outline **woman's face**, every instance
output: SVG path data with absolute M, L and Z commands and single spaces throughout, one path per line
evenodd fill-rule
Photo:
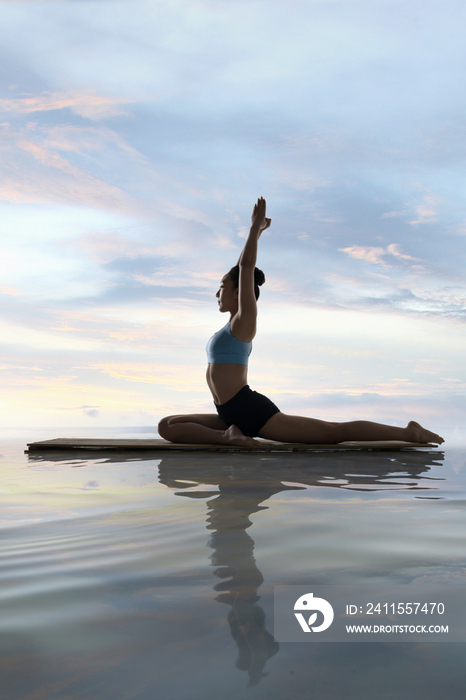
M 234 284 L 230 277 L 226 273 L 221 281 L 219 289 L 216 294 L 220 312 L 236 312 L 238 305 L 238 289 L 234 287 Z

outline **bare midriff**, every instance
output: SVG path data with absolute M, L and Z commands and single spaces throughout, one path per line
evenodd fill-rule
M 206 380 L 213 397 L 214 403 L 218 405 L 224 404 L 236 395 L 247 383 L 247 365 L 228 363 L 207 364 Z

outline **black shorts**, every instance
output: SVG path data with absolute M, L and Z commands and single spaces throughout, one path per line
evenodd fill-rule
M 234 397 L 227 402 L 221 405 L 215 404 L 219 417 L 229 426 L 234 424 L 241 430 L 243 434 L 251 437 L 255 437 L 271 417 L 281 411 L 276 405 L 264 395 L 250 389 L 246 384 Z

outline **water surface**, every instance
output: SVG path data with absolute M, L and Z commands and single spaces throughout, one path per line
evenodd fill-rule
M 392 582 L 463 583 L 465 572 L 466 449 L 425 450 L 395 453 L 383 452 L 285 454 L 69 453 L 23 454 L 26 442 L 58 435 L 50 429 L 46 434 L 4 435 L 1 451 L 0 628 L 2 695 L 10 700 L 85 700 L 245 698 L 391 698 L 404 699 L 463 698 L 466 690 L 464 659 L 466 643 L 278 644 L 273 637 L 273 586 L 277 584 L 361 584 L 375 586 Z

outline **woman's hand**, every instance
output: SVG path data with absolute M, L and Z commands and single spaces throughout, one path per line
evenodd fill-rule
M 251 305 L 256 306 L 253 290 L 254 290 L 253 277 L 257 256 L 258 241 L 262 232 L 269 227 L 271 223 L 271 219 L 266 217 L 266 202 L 264 198 L 260 197 L 254 207 L 251 219 L 252 223 L 247 239 L 238 261 L 238 265 L 244 268 L 248 267 L 252 276 L 250 281 L 251 283 L 251 292 L 252 296 Z M 240 276 L 240 290 L 241 288 L 241 274 Z
M 266 217 L 266 200 L 262 197 L 260 197 L 254 207 L 251 219 L 252 221 L 252 227 L 256 228 L 259 234 L 266 229 L 271 225 L 271 219 Z

